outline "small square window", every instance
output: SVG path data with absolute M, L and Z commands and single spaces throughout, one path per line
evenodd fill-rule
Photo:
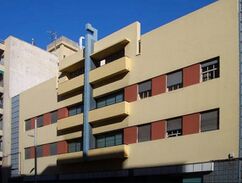
M 123 99 L 123 94 L 121 93 L 117 95 L 116 96 L 116 103 L 121 102 L 125 99 Z
M 43 146 L 37 146 L 36 150 L 37 152 L 37 157 L 42 157 L 43 155 Z
M 204 62 L 201 64 L 202 72 L 202 80 L 205 81 L 217 78 L 219 77 L 219 57 L 217 58 L 215 58 L 209 61 Z
M 170 91 L 178 89 L 183 87 L 182 76 L 182 71 L 178 71 L 171 73 L 167 75 L 167 85 L 168 91 Z
M 151 138 L 151 128 L 150 124 L 146 124 L 146 125 L 139 126 L 138 129 L 138 141 L 140 142 L 149 141 Z
M 37 127 L 42 127 L 44 125 L 43 120 L 43 116 L 39 116 L 38 118 L 37 116 Z
M 115 104 L 115 96 L 111 96 L 109 97 L 108 97 L 106 101 L 106 105 L 110 105 Z
M 181 136 L 182 134 L 182 119 L 180 116 L 179 118 L 175 118 L 173 119 L 167 120 L 167 135 L 168 137 L 172 137 Z
M 26 120 L 25 123 L 25 129 L 26 131 L 31 129 L 31 120 Z
M 105 136 L 99 136 L 98 138 L 97 136 L 96 142 L 96 146 L 97 148 L 101 148 L 105 147 Z
M 25 159 L 30 159 L 31 157 L 31 148 L 25 148 Z
M 122 133 L 118 133 L 120 134 L 116 134 L 115 137 L 115 142 L 116 144 L 114 145 L 119 145 L 123 144 L 123 140 Z
M 219 128 L 219 110 L 216 109 L 216 110 L 209 111 L 201 113 L 201 132 L 209 131 L 214 130 L 220 129 Z
M 98 100 L 97 103 L 97 108 L 100 108 L 106 106 L 106 102 L 103 98 L 102 100 Z
M 139 84 L 138 88 L 139 90 L 139 98 L 142 99 L 146 98 L 151 96 L 151 92 L 152 86 L 150 85 L 152 85 L 150 80 Z
M 68 111 L 69 111 L 69 116 L 73 116 L 76 115 L 76 108 L 74 107 L 70 107 Z
M 57 122 L 58 118 L 57 111 L 53 111 L 55 112 L 51 112 L 51 122 L 52 124 Z
M 54 143 L 50 144 L 50 155 L 56 155 L 57 153 L 57 143 Z

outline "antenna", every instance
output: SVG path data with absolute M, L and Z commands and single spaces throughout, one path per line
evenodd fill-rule
M 51 30 L 46 32 L 49 34 L 51 41 L 52 42 L 54 42 L 55 46 L 55 52 L 57 48 L 56 47 L 56 42 L 58 35 L 57 37 L 57 32 Z
M 31 43 L 33 45 L 35 45 L 35 41 L 34 38 L 32 38 Z

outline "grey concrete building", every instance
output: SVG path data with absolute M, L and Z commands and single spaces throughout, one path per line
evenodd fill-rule
M 0 43 L 0 157 L 2 169 L 2 178 L 3 182 L 7 182 L 7 177 L 12 176 L 13 177 L 19 175 L 19 159 L 20 153 L 18 149 L 18 136 L 19 126 L 14 123 L 18 118 L 18 110 L 15 109 L 17 105 L 16 100 L 20 93 L 58 75 L 58 57 L 54 54 L 52 54 L 40 48 L 16 38 L 11 36 L 9 36 L 4 42 Z

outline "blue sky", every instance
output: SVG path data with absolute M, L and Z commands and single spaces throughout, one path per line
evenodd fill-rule
M 0 30 L 0 39 L 4 40 L 7 36 L 12 35 L 29 42 L 34 38 L 38 47 L 45 48 L 50 41 L 50 35 L 46 32 L 50 30 L 58 32 L 58 36 L 63 35 L 75 41 L 78 41 L 79 36 L 86 34 L 84 29 L 86 22 L 90 23 L 99 30 L 99 39 L 135 21 L 141 22 L 142 33 L 147 32 L 195 10 L 214 2 L 216 0 L 84 0 L 4 0 L 0 0 L 0 15 L 1 19 Z

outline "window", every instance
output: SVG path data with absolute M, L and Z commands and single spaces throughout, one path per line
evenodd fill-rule
M 43 116 L 39 116 L 38 118 L 37 116 L 37 127 L 42 127 L 44 125 L 43 120 Z
M 149 141 L 151 138 L 151 128 L 150 124 L 146 124 L 148 125 L 143 125 L 138 127 L 138 142 L 140 142 Z
M 73 152 L 77 152 L 82 150 L 82 140 L 80 139 L 75 141 L 69 142 L 68 143 L 68 151 L 69 153 Z
M 146 98 L 151 96 L 151 82 L 150 80 L 139 84 L 138 88 L 139 90 L 139 95 L 140 99 Z
M 53 111 L 52 113 L 51 111 L 51 122 L 52 124 L 57 122 L 58 118 L 57 111 Z
M 219 129 L 219 110 L 217 109 L 215 110 L 209 111 L 201 113 L 201 131 L 203 132 L 208 131 L 215 130 Z
M 77 105 L 69 107 L 69 111 L 68 109 L 69 113 L 69 116 L 71 116 L 79 114 L 83 112 L 83 105 L 81 104 L 77 104 Z
M 43 146 L 37 146 L 36 150 L 37 152 L 36 151 L 37 157 L 42 157 L 43 155 Z
M 25 129 L 26 131 L 31 129 L 31 120 L 26 120 L 25 123 Z
M 50 155 L 56 155 L 57 153 L 57 143 L 54 143 L 50 144 Z
M 112 62 L 119 59 L 120 58 L 124 57 L 125 56 L 125 52 L 124 49 L 120 49 L 122 50 L 119 50 L 111 54 L 101 58 L 95 61 L 95 63 L 96 67 L 100 67 L 104 65 Z
M 182 135 L 182 119 L 180 116 L 179 118 L 175 118 L 173 119 L 167 120 L 167 136 L 169 137 L 173 137 Z
M 167 75 L 167 85 L 168 91 L 170 91 L 178 89 L 183 87 L 182 78 L 182 71 L 176 71 L 178 72 L 174 72 Z
M 219 76 L 219 57 L 214 59 L 213 59 L 209 61 L 205 62 L 201 64 L 202 70 L 202 80 L 205 81 L 210 80 L 216 78 L 220 77 Z
M 123 144 L 123 137 L 122 132 L 116 132 L 114 133 L 104 134 L 96 136 L 96 148 L 101 148 L 106 147 L 115 146 Z
M 202 183 L 202 181 L 203 183 L 202 178 L 184 178 L 182 181 L 182 183 Z
M 96 104 L 97 108 L 105 107 L 106 106 L 121 102 L 124 100 L 123 93 L 123 91 L 119 91 L 119 92 L 109 95 L 102 97 L 98 99 L 96 99 Z
M 31 157 L 31 148 L 25 148 L 25 159 L 30 159 Z

